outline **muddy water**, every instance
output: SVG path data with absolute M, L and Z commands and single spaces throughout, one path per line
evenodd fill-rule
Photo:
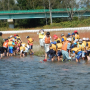
M 90 88 L 90 64 L 84 63 L 76 63 L 75 61 L 65 62 L 49 62 L 51 61 L 45 62 L 44 62 L 39 61 L 43 59 L 44 58 L 33 56 L 28 56 L 24 58 L 20 58 L 17 56 L 18 57 L 13 57 L 5 58 L 1 60 L 0 61 L 0 90 L 89 90 Z

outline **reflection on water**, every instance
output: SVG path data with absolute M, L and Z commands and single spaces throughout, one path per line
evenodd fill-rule
M 28 56 L 24 58 L 19 58 L 19 56 L 15 57 L 11 57 L 7 58 L 7 57 L 1 60 L 0 61 L 0 90 L 62 90 L 89 90 L 90 86 L 90 78 L 89 80 L 90 74 L 90 64 L 88 63 L 83 63 L 79 64 L 74 61 L 68 62 L 49 62 L 51 61 L 46 62 L 42 62 L 40 61 L 44 58 L 33 56 Z

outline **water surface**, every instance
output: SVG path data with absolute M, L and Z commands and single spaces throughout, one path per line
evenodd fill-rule
M 90 88 L 90 64 L 84 63 L 79 64 L 74 61 L 66 62 L 49 62 L 51 61 L 46 62 L 42 62 L 40 61 L 44 59 L 41 57 L 32 56 L 28 56 L 24 58 L 19 58 L 19 56 L 16 57 L 11 57 L 7 58 L 7 57 L 1 60 L 0 61 L 0 90 L 89 90 Z

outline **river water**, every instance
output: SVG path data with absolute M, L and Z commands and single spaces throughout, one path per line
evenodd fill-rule
M 44 58 L 40 57 L 32 56 L 28 56 L 24 58 L 19 58 L 19 56 L 15 57 L 11 57 L 7 58 L 7 57 L 1 60 L 0 61 L 0 90 L 89 90 L 90 88 L 90 64 L 84 63 L 76 63 L 75 61 L 65 62 L 52 62 L 50 61 L 46 62 L 42 62 L 40 61 Z

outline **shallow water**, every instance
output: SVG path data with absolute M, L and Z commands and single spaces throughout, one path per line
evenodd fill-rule
M 51 61 L 45 62 L 44 62 L 39 61 L 43 59 L 44 58 L 33 56 L 28 56 L 24 58 L 19 58 L 19 56 L 15 57 L 13 57 L 5 58 L 1 60 L 0 61 L 0 90 L 89 90 L 90 86 L 90 64 L 84 63 L 79 64 L 74 61 L 66 62 L 49 62 Z

